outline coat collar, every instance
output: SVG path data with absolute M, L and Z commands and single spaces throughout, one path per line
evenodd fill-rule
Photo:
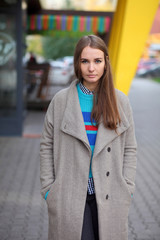
M 76 86 L 78 81 L 76 80 L 70 86 L 66 102 L 66 107 L 64 112 L 63 119 L 61 125 L 61 130 L 66 133 L 82 141 L 89 150 L 91 153 L 91 151 L 84 124 L 83 117 L 80 106 L 79 101 L 78 95 L 77 88 Z M 102 123 L 99 124 L 96 141 L 94 152 L 94 156 L 101 152 L 103 148 L 107 145 L 122 133 L 128 129 L 130 124 L 129 123 L 121 107 L 119 105 L 119 111 L 121 118 L 121 122 L 120 126 L 118 126 L 117 130 L 118 134 L 113 130 L 106 129 Z
M 73 82 L 69 88 L 69 90 L 66 102 L 66 107 L 64 113 L 62 122 L 61 126 L 61 130 L 66 133 L 80 140 L 85 144 L 88 149 L 90 149 L 90 147 L 86 132 L 82 114 L 79 101 L 77 89 L 76 84 L 77 86 L 78 81 L 77 80 Z

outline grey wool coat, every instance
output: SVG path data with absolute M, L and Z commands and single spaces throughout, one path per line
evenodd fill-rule
M 48 190 L 50 190 L 47 199 L 49 222 L 49 240 L 81 240 L 81 236 L 84 211 L 86 200 L 91 155 L 91 151 L 86 132 L 80 107 L 76 85 L 78 81 L 74 81 L 69 88 L 62 90 L 55 95 L 48 108 L 45 119 L 44 128 L 42 135 L 40 149 L 40 165 L 41 191 L 43 198 Z M 116 90 L 118 105 L 122 122 L 118 128 L 118 134 L 113 130 L 106 129 L 101 122 L 98 128 L 97 137 L 92 162 L 92 172 L 94 180 L 98 212 L 99 234 L 100 240 L 127 240 L 128 224 L 128 213 L 131 200 L 131 195 L 134 191 L 134 186 L 136 167 L 136 143 L 132 113 L 127 96 L 120 91 Z

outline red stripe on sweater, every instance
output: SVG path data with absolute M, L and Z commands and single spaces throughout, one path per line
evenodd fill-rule
M 98 130 L 98 127 L 96 126 L 89 125 L 85 125 L 85 129 L 87 130 L 96 131 Z

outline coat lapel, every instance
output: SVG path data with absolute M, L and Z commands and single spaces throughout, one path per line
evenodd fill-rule
M 102 151 L 103 147 L 104 148 L 110 143 L 117 137 L 129 128 L 130 125 L 125 115 L 125 114 L 120 106 L 119 107 L 119 111 L 121 119 L 121 123 L 118 127 L 117 129 L 117 133 L 116 134 L 115 130 L 106 129 L 103 124 L 103 122 L 100 123 L 97 134 L 96 142 L 94 152 L 94 156 L 95 156 Z
M 84 123 L 83 117 L 80 106 L 79 101 L 77 89 L 76 85 L 78 81 L 74 81 L 70 86 L 67 98 L 66 106 L 62 122 L 61 126 L 61 130 L 66 133 L 82 141 L 87 147 L 90 151 L 91 151 L 87 136 Z

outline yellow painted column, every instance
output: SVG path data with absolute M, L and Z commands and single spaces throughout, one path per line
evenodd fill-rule
M 109 45 L 110 61 L 111 59 L 112 68 L 115 80 L 115 87 L 122 91 L 126 94 L 128 94 L 132 80 L 134 77 L 139 60 L 141 56 L 150 30 L 152 25 L 157 8 L 158 8 L 159 0 L 119 0 L 118 2 L 117 9 L 114 16 L 112 28 L 110 38 Z

